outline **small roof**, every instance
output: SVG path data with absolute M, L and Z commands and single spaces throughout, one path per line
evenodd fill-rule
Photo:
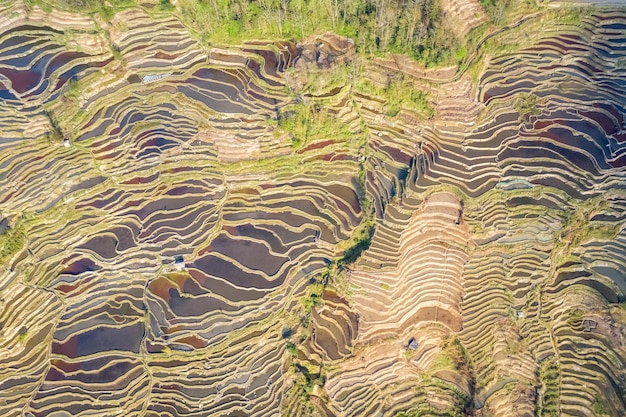
M 181 255 L 177 255 L 179 256 L 176 256 L 174 261 L 174 265 L 176 269 L 181 270 L 185 269 L 186 267 L 183 256 Z

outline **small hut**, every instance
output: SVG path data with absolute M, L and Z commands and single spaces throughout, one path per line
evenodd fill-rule
M 175 257 L 174 266 L 177 269 L 175 270 L 181 271 L 186 269 L 186 265 L 184 261 L 184 259 L 182 255 L 180 255 Z

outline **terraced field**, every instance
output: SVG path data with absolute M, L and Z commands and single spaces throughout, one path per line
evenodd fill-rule
M 560 24 L 548 10 L 497 36 L 501 48 L 483 44 L 472 65 L 484 65 L 475 81 L 455 68 L 426 70 L 400 57 L 361 60 L 348 39 L 327 33 L 297 42 L 251 40 L 237 47 L 212 47 L 195 40 L 176 15 L 154 12 L 152 3 L 118 13 L 107 23 L 65 12 L 49 12 L 17 2 L 0 2 L 0 363 L 0 416 L 309 416 L 626 416 L 626 170 L 626 11 L 591 8 Z M 476 2 L 448 1 L 457 16 L 473 16 L 461 33 L 485 20 Z M 399 104 L 381 94 L 393 85 L 423 94 Z

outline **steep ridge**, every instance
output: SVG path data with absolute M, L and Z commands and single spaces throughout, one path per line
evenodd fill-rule
M 448 359 L 444 341 L 461 328 L 460 304 L 463 294 L 462 270 L 467 258 L 468 233 L 466 227 L 459 221 L 463 211 L 457 196 L 448 192 L 435 192 L 420 202 L 407 197 L 399 207 L 387 210 L 382 224 L 378 227 L 371 247 L 349 275 L 349 283 L 355 287 L 351 299 L 358 317 L 358 341 L 362 346 L 358 354 L 361 360 L 347 366 L 351 374 L 336 373 L 328 378 L 326 385 L 331 401 L 337 402 L 339 410 L 351 409 L 350 415 L 363 415 L 370 413 L 386 415 L 396 410 L 401 399 L 402 408 L 423 407 L 446 410 L 463 409 L 463 400 L 469 396 L 467 384 L 462 395 L 457 397 L 455 390 L 448 386 L 450 377 L 456 383 L 465 379 L 456 369 L 449 369 L 445 377 L 436 377 L 441 357 Z M 409 396 L 416 383 L 424 392 L 424 396 Z M 437 400 L 425 399 L 434 390 L 438 393 Z M 417 348 L 406 348 L 410 340 L 418 342 Z M 406 350 L 405 357 L 399 353 L 403 346 Z M 385 259 L 387 264 L 377 264 L 379 259 Z M 425 380 L 425 374 L 433 377 L 433 381 Z

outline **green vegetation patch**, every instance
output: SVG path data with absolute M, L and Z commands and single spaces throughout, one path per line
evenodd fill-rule
M 277 120 L 277 124 L 281 131 L 288 133 L 291 139 L 293 148 L 298 149 L 313 140 L 321 139 L 348 140 L 353 135 L 348 125 L 342 122 L 340 118 L 329 109 L 318 103 L 308 103 L 301 102 L 281 112 Z
M 325 377 L 311 372 L 307 367 L 298 364 L 291 366 L 296 378 L 292 389 L 296 391 L 300 397 L 300 399 L 308 408 L 312 410 L 313 404 L 310 403 L 310 398 L 316 386 L 323 387 L 326 381 Z
M 159 0 L 159 8 L 162 10 L 167 11 L 174 10 L 174 7 L 170 0 Z
M 412 408 L 395 413 L 393 417 L 424 417 L 428 416 L 457 417 L 463 417 L 473 415 L 472 408 L 472 401 L 470 397 L 453 385 L 435 377 L 423 376 L 419 382 L 415 389 L 416 396 L 420 405 Z M 431 400 L 437 398 L 437 404 L 431 403 Z M 445 407 L 441 404 L 445 398 Z
M 453 31 L 445 27 L 440 0 L 397 0 L 378 2 L 366 0 L 329 2 L 321 0 L 279 0 L 258 2 L 246 0 L 178 0 L 177 7 L 183 21 L 197 33 L 203 42 L 212 42 L 232 44 L 248 39 L 263 38 L 302 39 L 312 34 L 330 31 L 353 39 L 357 50 L 366 54 L 377 54 L 393 52 L 404 53 L 422 62 L 427 66 L 446 64 L 454 61 L 459 42 Z
M 537 115 L 541 114 L 541 110 L 539 109 L 540 101 L 538 97 L 531 93 L 529 94 L 524 94 L 520 95 L 516 101 L 514 106 L 516 111 L 520 114 L 521 117 L 525 117 L 531 115 Z
M 308 318 L 313 308 L 322 304 L 322 296 L 324 285 L 319 282 L 315 282 L 314 284 L 310 285 L 307 289 L 306 295 L 300 300 L 304 308 L 304 312 Z M 305 327 L 308 327 L 308 319 L 305 323 Z
M 611 415 L 611 410 L 605 400 L 599 397 L 596 397 L 592 405 L 593 412 L 601 416 L 607 415 Z
M 590 15 L 590 11 L 588 7 L 569 7 L 565 8 L 559 8 L 554 12 L 559 24 L 564 25 L 571 25 L 576 26 L 580 25 L 584 16 Z
M 554 357 L 550 357 L 543 361 L 539 366 L 538 375 L 541 386 L 539 393 L 539 399 L 537 403 L 537 416 L 544 417 L 555 417 L 559 415 L 559 397 L 560 373 L 558 365 Z
M 288 353 L 289 353 L 291 357 L 296 357 L 297 355 L 298 350 L 296 345 L 294 343 L 290 342 L 288 342 L 286 346 L 286 349 Z
M 338 266 L 349 264 L 355 262 L 360 257 L 363 252 L 369 248 L 375 231 L 376 224 L 373 218 L 365 218 L 356 230 L 353 233 L 350 240 L 344 243 L 343 246 L 347 246 L 342 257 L 338 262 Z
M 15 228 L 7 227 L 0 233 L 0 263 L 6 260 L 15 254 L 23 248 L 26 241 L 26 236 L 24 224 L 18 224 Z
M 330 93 L 331 96 L 339 89 L 351 83 L 352 79 L 358 77 L 361 68 L 352 61 L 348 61 L 341 63 L 335 63 L 328 68 L 318 67 L 317 63 L 309 63 L 298 69 L 292 68 L 286 71 L 287 78 L 299 75 L 304 76 L 306 80 L 305 84 L 302 88 L 302 93 L 318 96 Z
M 415 112 L 420 116 L 427 119 L 431 118 L 436 114 L 430 101 L 430 97 L 428 93 L 417 88 L 412 84 L 408 78 L 402 76 L 397 79 L 390 80 L 384 88 L 377 87 L 369 80 L 364 78 L 359 81 L 356 86 L 357 90 L 365 94 L 378 96 L 385 99 L 384 111 L 386 116 L 394 117 L 404 108 Z
M 457 337 L 449 337 L 444 339 L 442 349 L 438 355 L 434 359 L 428 371 L 431 373 L 441 369 L 463 370 L 469 368 L 470 362 L 469 356 L 460 341 Z

